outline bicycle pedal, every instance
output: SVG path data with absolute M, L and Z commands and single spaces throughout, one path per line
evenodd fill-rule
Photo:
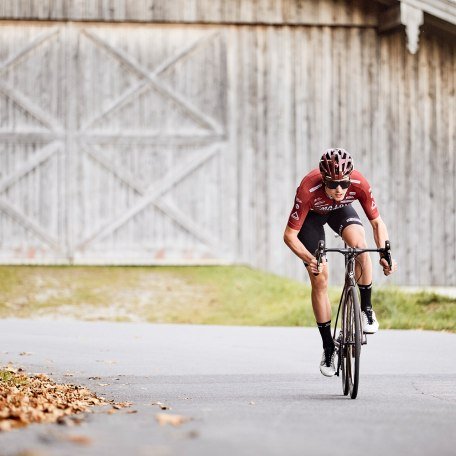
M 362 345 L 366 345 L 367 343 L 367 335 L 363 333 L 362 340 Z

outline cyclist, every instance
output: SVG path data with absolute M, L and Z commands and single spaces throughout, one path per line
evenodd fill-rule
M 324 227 L 325 222 L 344 239 L 349 247 L 367 248 L 363 225 L 357 213 L 351 205 L 355 200 L 359 201 L 372 226 L 375 242 L 378 248 L 383 247 L 388 237 L 386 225 L 381 218 L 369 184 L 362 174 L 353 168 L 353 159 L 345 149 L 333 148 L 325 151 L 320 160 L 319 167 L 313 170 L 304 177 L 297 190 L 294 203 L 284 235 L 284 241 L 295 254 L 303 260 L 309 274 L 312 289 L 311 296 L 313 310 L 324 348 L 320 366 L 321 373 L 326 376 L 333 376 L 336 370 L 335 363 L 335 347 L 331 332 L 331 309 L 327 290 L 328 282 L 328 271 L 326 258 L 317 270 L 317 261 L 313 254 L 318 246 L 318 241 L 325 239 Z M 372 281 L 372 264 L 368 252 L 358 256 L 355 269 L 361 299 L 362 321 L 363 333 L 370 334 L 377 332 L 379 325 L 371 303 Z M 389 275 L 397 270 L 397 263 L 393 259 L 391 271 L 386 260 L 381 257 L 379 261 L 385 275 Z

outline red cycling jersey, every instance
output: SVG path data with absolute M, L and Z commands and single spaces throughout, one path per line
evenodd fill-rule
M 361 173 L 355 170 L 351 173 L 350 178 L 351 184 L 348 189 L 343 200 L 339 202 L 334 201 L 327 196 L 323 184 L 320 170 L 317 167 L 304 177 L 297 190 L 294 205 L 289 217 L 288 226 L 293 229 L 300 230 L 309 211 L 314 211 L 319 214 L 327 214 L 331 211 L 350 205 L 356 200 L 359 200 L 364 211 L 369 220 L 373 220 L 379 216 L 379 212 L 372 194 L 370 186 L 368 182 Z

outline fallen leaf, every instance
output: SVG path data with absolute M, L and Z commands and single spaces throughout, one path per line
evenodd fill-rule
M 87 378 L 90 380 L 100 380 L 103 378 L 96 376 L 92 377 Z
M 174 426 L 179 426 L 186 422 L 190 421 L 192 419 L 191 418 L 180 415 L 175 414 L 171 414 L 159 413 L 155 415 L 155 417 L 160 426 L 161 425 L 166 425 L 168 424 Z
M 89 438 L 89 437 L 82 435 L 69 435 L 65 436 L 65 439 L 73 443 L 75 443 L 81 445 L 89 445 L 92 443 L 92 439 Z
M 129 407 L 132 405 L 132 402 L 118 402 L 113 405 L 114 410 L 115 409 L 119 409 Z
M 102 387 L 107 386 L 110 384 L 106 383 L 98 383 L 99 386 L 104 386 Z
M 168 406 L 160 402 L 154 402 L 150 405 L 157 405 L 159 406 L 161 410 L 170 410 L 172 409 Z
M 22 352 L 18 354 L 21 356 L 29 356 L 33 354 L 32 352 Z
M 134 414 L 139 412 L 136 410 L 129 410 L 125 413 L 130 414 Z
M 39 450 L 31 449 L 26 449 L 14 454 L 16 455 L 14 456 L 47 456 L 48 454 L 49 453 L 44 453 Z

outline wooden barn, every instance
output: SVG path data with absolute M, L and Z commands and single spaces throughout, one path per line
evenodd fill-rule
M 356 166 L 370 180 L 380 211 L 389 228 L 394 254 L 400 266 L 394 282 L 406 285 L 456 285 L 456 184 L 455 145 L 456 1 L 445 0 L 0 0 L 0 260 L 1 264 L 247 264 L 290 277 L 304 278 L 303 266 L 284 245 L 282 237 L 297 186 L 327 147 L 342 146 L 353 154 Z M 340 271 L 332 273 L 333 280 L 341 281 Z M 331 245 L 340 242 L 327 234 Z

